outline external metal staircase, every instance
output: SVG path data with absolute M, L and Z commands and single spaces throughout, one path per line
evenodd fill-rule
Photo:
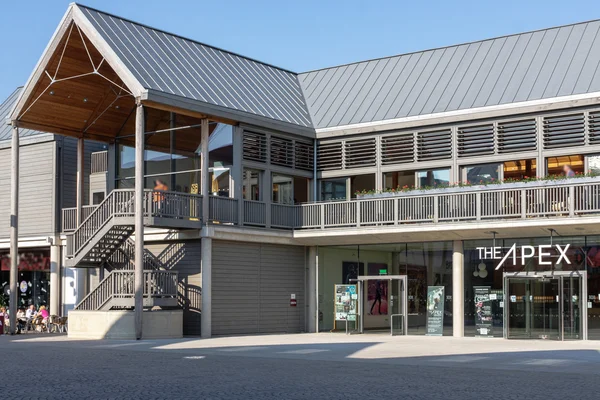
M 135 242 L 131 237 L 134 232 L 135 199 L 133 190 L 114 190 L 103 200 L 73 232 L 67 234 L 66 267 L 103 268 L 111 272 L 74 309 L 79 310 L 108 310 L 118 308 L 134 308 L 134 274 Z M 144 225 L 165 228 L 198 228 L 201 222 L 201 196 L 174 192 L 158 192 L 149 190 L 144 192 Z M 151 252 L 144 250 L 144 274 L 143 301 L 144 307 L 178 307 L 178 278 L 177 272 L 161 270 L 161 263 Z

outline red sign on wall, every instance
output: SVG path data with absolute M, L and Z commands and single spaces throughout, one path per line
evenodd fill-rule
M 48 271 L 50 268 L 50 258 L 47 252 L 38 252 L 19 253 L 19 257 L 20 257 L 18 269 L 20 271 Z M 6 254 L 0 256 L 0 270 L 5 271 L 10 271 L 10 256 Z

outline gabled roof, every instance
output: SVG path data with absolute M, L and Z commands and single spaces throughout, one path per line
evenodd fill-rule
M 73 5 L 79 8 L 103 40 L 107 42 L 123 63 L 144 88 L 264 117 L 304 127 L 312 126 L 296 74 L 291 72 L 232 53 L 140 24 L 81 5 Z
M 582 23 L 391 57 L 339 66 L 300 74 L 299 78 L 315 128 L 326 128 L 432 114 L 460 110 L 596 92 L 600 91 L 600 20 Z
M 0 105 L 0 141 L 11 140 L 12 136 L 12 126 L 6 124 L 6 119 L 9 115 L 16 102 L 23 87 L 19 87 L 10 94 L 8 98 L 3 101 Z M 47 133 L 35 130 L 20 128 L 19 131 L 19 137 L 22 138 L 41 135 L 47 135 Z

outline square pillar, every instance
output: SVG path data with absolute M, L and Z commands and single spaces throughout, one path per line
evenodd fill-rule
M 233 128 L 233 136 L 232 140 L 233 154 L 233 163 L 230 176 L 231 176 L 231 182 L 230 189 L 231 197 L 237 199 L 237 211 L 238 225 L 243 225 L 243 168 L 243 128 L 237 126 Z
M 134 191 L 135 207 L 135 242 L 134 291 L 134 313 L 136 339 L 140 340 L 142 336 L 143 300 L 144 276 L 143 272 L 144 266 L 144 176 L 145 118 L 143 105 L 138 99 L 136 107 L 135 132 L 135 187 Z
M 57 243 L 57 238 L 55 238 L 50 248 L 50 298 L 49 311 L 51 315 L 61 315 L 62 313 L 60 309 L 60 267 L 61 263 L 60 254 L 60 247 Z
M 77 226 L 80 226 L 83 221 L 83 216 L 82 211 L 84 195 L 85 173 L 85 146 L 83 136 L 77 140 L 77 162 L 76 185 L 76 218 Z M 78 268 L 76 272 L 76 281 L 77 295 L 76 300 L 77 304 L 83 300 L 88 291 L 88 269 Z
M 209 212 L 209 198 L 210 190 L 209 157 L 209 123 L 208 119 L 202 119 L 201 122 L 201 190 L 200 192 L 202 196 L 202 224 L 207 225 L 210 219 Z
M 11 205 L 10 228 L 10 296 L 9 300 L 10 322 L 10 334 L 16 334 L 16 319 L 18 295 L 17 283 L 18 277 L 18 266 L 19 262 L 18 245 L 18 214 L 19 192 L 19 130 L 15 122 L 13 122 L 11 152 Z
M 208 237 L 202 237 L 201 242 L 201 273 L 202 277 L 201 300 L 201 338 L 210 338 L 212 335 L 212 238 Z
M 463 242 L 456 239 L 453 243 L 453 263 L 452 267 L 453 295 L 453 337 L 464 337 L 464 261 Z
M 318 332 L 318 307 L 317 303 L 318 299 L 317 280 L 318 246 L 310 246 L 308 249 L 308 256 L 307 297 L 307 332 L 314 333 Z

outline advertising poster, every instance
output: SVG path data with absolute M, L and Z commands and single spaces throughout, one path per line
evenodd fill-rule
M 356 284 L 356 282 L 351 279 L 357 279 L 359 275 L 364 275 L 364 264 L 354 261 L 343 261 L 342 264 L 342 283 L 346 285 L 351 284 Z
M 335 285 L 335 321 L 356 321 L 358 296 L 357 295 L 357 285 Z
M 477 329 L 477 336 L 492 336 L 492 324 L 493 320 L 492 309 L 492 301 L 489 286 L 474 286 L 475 321 Z
M 370 315 L 388 315 L 388 280 L 383 279 L 381 280 L 371 280 L 367 281 L 367 297 L 366 312 Z M 380 270 L 387 270 L 387 264 L 383 263 L 368 263 L 368 271 L 367 275 L 379 275 Z
M 444 295 L 445 291 L 443 286 L 428 286 L 427 291 L 427 335 L 432 336 L 443 336 L 444 305 Z

